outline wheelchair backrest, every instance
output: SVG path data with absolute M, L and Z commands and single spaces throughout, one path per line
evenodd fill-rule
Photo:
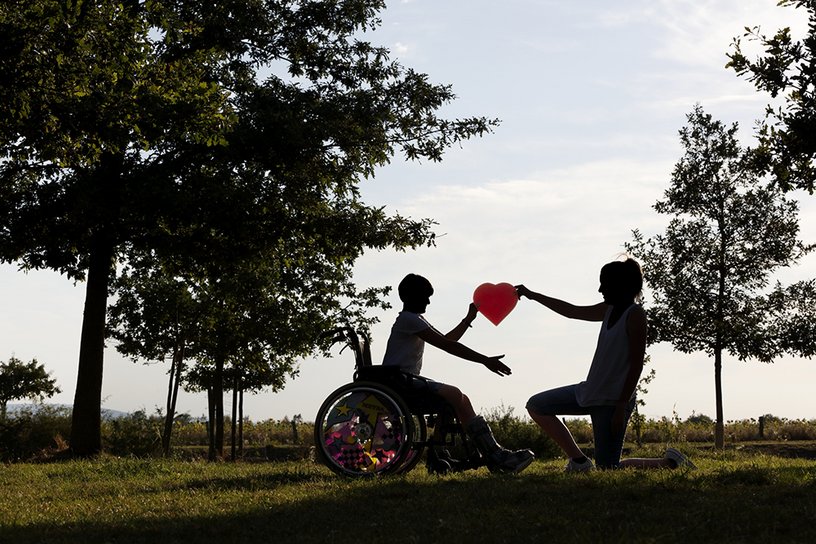
M 332 338 L 332 343 L 344 342 L 346 346 L 352 349 L 355 357 L 355 369 L 372 366 L 372 361 L 370 347 L 370 341 L 367 335 L 364 331 L 355 331 L 352 327 L 348 326 L 339 327 L 326 332 L 323 336 Z

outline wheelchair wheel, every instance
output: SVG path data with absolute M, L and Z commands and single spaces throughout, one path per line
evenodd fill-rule
M 414 468 L 421 459 L 421 455 L 427 441 L 427 426 L 424 416 L 413 415 L 414 429 L 414 436 L 410 441 L 411 447 L 406 453 L 405 460 L 400 466 L 396 468 L 396 472 L 401 473 L 405 473 Z
M 315 438 L 317 455 L 333 471 L 344 476 L 357 477 L 394 473 L 407 463 L 417 463 L 419 455 L 413 449 L 412 443 L 421 433 L 404 402 L 393 390 L 374 382 L 355 382 L 343 386 L 335 391 L 323 402 L 315 421 Z

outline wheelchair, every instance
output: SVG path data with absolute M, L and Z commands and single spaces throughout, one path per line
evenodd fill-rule
M 476 468 L 486 463 L 457 421 L 450 405 L 432 392 L 426 378 L 402 372 L 397 366 L 372 365 L 369 338 L 346 325 L 326 333 L 333 343 L 342 342 L 353 351 L 355 358 L 353 381 L 338 388 L 325 399 L 316 416 L 314 429 L 317 458 L 335 473 L 348 477 L 370 477 L 406 473 L 419 463 L 426 448 L 458 446 L 464 456 L 451 470 L 457 471 Z M 438 440 L 428 437 L 428 427 L 441 430 Z

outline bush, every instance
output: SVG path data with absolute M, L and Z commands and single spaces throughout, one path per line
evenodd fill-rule
M 70 435 L 71 410 L 62 406 L 36 405 L 10 416 L 0 423 L 0 462 L 26 461 L 49 456 L 68 447 L 64 439 Z M 102 438 L 105 451 L 113 455 L 147 457 L 161 455 L 162 414 L 149 416 L 142 410 L 124 417 L 103 419 Z M 247 456 L 268 455 L 270 451 L 301 451 L 313 445 L 313 423 L 304 421 L 298 416 L 278 420 L 272 419 L 256 422 L 244 420 L 243 446 Z M 486 411 L 485 419 L 489 422 L 498 442 L 509 449 L 532 449 L 539 459 L 561 458 L 562 452 L 529 418 L 516 416 L 512 407 L 502 406 Z M 725 424 L 725 438 L 731 444 L 762 439 L 768 441 L 816 441 L 816 420 L 790 420 L 769 415 L 762 416 L 763 438 L 759 434 L 760 419 L 729 421 Z M 683 421 L 674 414 L 672 418 L 649 419 L 642 422 L 641 437 L 642 445 L 690 442 L 711 443 L 714 437 L 714 423 L 707 415 L 695 414 Z M 205 456 L 208 443 L 207 423 L 180 413 L 174 424 L 172 444 L 178 451 L 184 449 L 200 457 Z M 591 422 L 585 418 L 563 419 L 578 444 L 591 453 L 593 439 Z M 225 421 L 225 448 L 229 449 L 231 432 L 230 421 Z M 631 424 L 626 438 L 632 443 L 635 439 L 635 433 Z
M 528 418 L 522 419 L 513 415 L 513 408 L 502 405 L 487 412 L 484 419 L 490 424 L 497 441 L 504 447 L 511 450 L 526 449 L 531 449 L 538 459 L 549 459 L 556 458 L 561 455 L 560 448 L 547 436 L 541 431 L 537 424 Z
M 244 422 L 243 436 L 245 445 L 252 446 L 281 445 L 289 445 L 309 447 L 313 444 L 313 433 L 314 425 L 310 423 L 305 423 L 300 416 L 296 415 L 292 419 L 285 417 L 280 420 L 270 419 L 258 422 L 253 422 L 248 420 Z
M 65 449 L 66 445 L 63 437 L 69 436 L 71 424 L 71 410 L 65 407 L 42 405 L 37 405 L 24 409 L 0 423 L 0 461 L 9 462 L 31 459 L 38 456 L 46 455 L 50 452 Z
M 160 415 L 148 416 L 142 409 L 127 416 L 107 419 L 103 420 L 102 433 L 103 442 L 106 451 L 114 455 L 125 456 L 148 457 L 161 455 L 161 432 L 163 424 L 163 419 Z

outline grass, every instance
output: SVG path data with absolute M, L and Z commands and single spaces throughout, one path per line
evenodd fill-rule
M 99 460 L 0 466 L 0 544 L 49 543 L 82 543 L 315 542 L 379 541 L 402 542 L 624 542 L 816 542 L 816 461 L 737 451 L 722 453 L 691 449 L 698 470 L 621 471 L 574 474 L 562 473 L 563 461 L 537 461 L 520 476 L 496 476 L 483 469 L 442 477 L 430 476 L 420 467 L 405 476 L 349 482 L 308 461 L 267 463 L 216 463 L 105 458 Z

